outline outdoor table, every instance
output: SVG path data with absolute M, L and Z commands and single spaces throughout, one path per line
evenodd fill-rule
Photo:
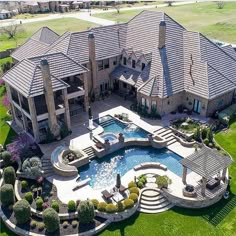
M 119 192 L 115 192 L 112 198 L 115 202 L 118 202 L 123 200 L 124 198 Z

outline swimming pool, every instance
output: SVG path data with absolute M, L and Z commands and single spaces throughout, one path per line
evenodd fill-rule
M 94 122 L 95 122 L 103 127 L 104 131 L 104 133 L 108 132 L 109 133 L 114 133 L 116 134 L 123 133 L 124 137 L 127 138 L 147 138 L 147 137 L 149 133 L 134 124 L 125 124 L 115 119 L 111 116 L 108 115 L 94 120 Z
M 91 178 L 90 184 L 93 188 L 98 190 L 103 189 L 116 183 L 116 176 L 118 172 L 122 176 L 127 172 L 137 165 L 146 162 L 158 162 L 167 166 L 168 169 L 177 175 L 181 177 L 183 168 L 179 161 L 181 157 L 167 149 L 161 149 L 161 150 L 150 147 L 129 147 L 110 154 L 105 157 L 101 159 L 95 159 L 91 161 L 88 165 L 79 168 L 80 179 L 83 180 L 87 178 Z

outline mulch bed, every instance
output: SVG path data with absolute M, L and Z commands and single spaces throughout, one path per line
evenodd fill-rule
M 60 227 L 58 231 L 51 233 L 47 232 L 47 229 L 39 230 L 37 225 L 33 230 L 30 226 L 30 221 L 27 223 L 19 225 L 16 222 L 16 218 L 15 220 L 14 214 L 12 209 L 8 209 L 8 207 L 5 207 L 1 206 L 2 209 L 4 213 L 10 221 L 18 226 L 19 228 L 36 233 L 37 233 L 50 236 L 55 236 L 62 235 L 60 236 L 66 235 L 80 233 L 88 231 L 93 229 L 106 221 L 106 219 L 99 217 L 95 217 L 95 218 L 92 223 L 86 224 L 79 224 L 75 227 L 72 226 L 72 220 L 68 220 L 68 227 L 64 228 L 63 227 L 63 221 L 60 222 Z M 36 221 L 38 223 L 42 222 L 42 219 L 38 218 L 39 217 L 32 216 L 31 219 L 32 220 Z
M 42 187 L 42 193 L 39 195 L 43 198 L 44 202 L 48 202 L 48 203 L 50 207 L 53 200 L 54 200 L 58 202 L 60 207 L 59 208 L 59 213 L 68 213 L 68 208 L 66 204 L 62 203 L 59 199 L 57 195 L 57 191 L 56 186 L 52 184 L 52 183 L 45 179 L 42 185 L 38 184 L 37 181 L 28 179 L 26 179 L 29 185 L 27 189 L 23 190 L 22 190 L 20 180 L 18 186 L 18 190 L 19 194 L 23 200 L 26 192 L 30 192 L 31 191 L 35 188 Z M 31 207 L 35 209 L 36 209 L 36 204 L 35 200 L 37 196 L 36 194 L 32 203 L 31 202 Z M 23 180 L 22 178 L 21 180 Z

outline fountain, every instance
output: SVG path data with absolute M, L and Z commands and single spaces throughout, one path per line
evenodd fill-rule
M 89 124 L 88 129 L 91 131 L 96 128 L 93 124 L 93 119 L 91 107 L 89 106 L 88 112 L 89 118 Z

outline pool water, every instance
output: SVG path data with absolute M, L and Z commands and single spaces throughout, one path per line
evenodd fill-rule
M 127 138 L 147 138 L 147 137 L 149 133 L 134 124 L 125 124 L 115 119 L 110 116 L 106 116 L 95 120 L 93 121 L 95 122 L 103 127 L 104 131 L 105 134 L 106 132 L 118 134 L 120 133 L 123 133 L 124 137 Z
M 100 136 L 105 140 L 108 139 L 109 141 L 113 141 L 117 139 L 117 137 L 115 135 L 111 134 L 104 134 Z
M 158 162 L 167 166 L 168 169 L 177 175 L 181 177 L 183 168 L 179 161 L 181 157 L 167 149 L 161 149 L 161 150 L 150 147 L 129 147 L 110 154 L 103 158 L 99 159 L 95 159 L 91 161 L 88 165 L 79 168 L 80 179 L 82 180 L 87 178 L 91 178 L 90 184 L 93 188 L 98 190 L 103 189 L 116 183 L 116 176 L 118 172 L 122 176 L 127 172 L 137 165 L 146 162 Z

